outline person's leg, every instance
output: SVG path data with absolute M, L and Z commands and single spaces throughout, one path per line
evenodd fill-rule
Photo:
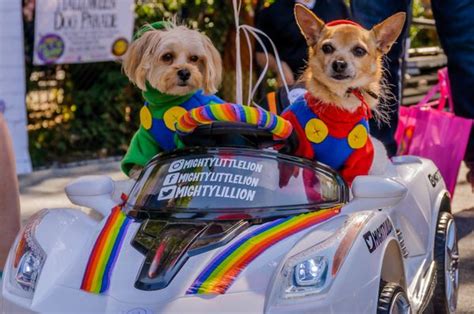
M 455 113 L 460 116 L 472 119 L 474 119 L 474 23 L 473 14 L 474 16 L 474 2 L 471 0 L 431 0 L 432 7 L 440 40 L 448 59 L 448 69 L 451 87 Z M 474 131 L 472 130 L 465 158 L 466 163 L 470 169 L 471 182 L 474 187 Z
M 347 19 L 349 16 L 349 11 L 343 0 L 317 0 L 315 6 L 314 11 L 318 16 L 320 18 L 327 23 L 334 20 L 343 19 Z
M 376 138 L 383 142 L 387 150 L 389 156 L 395 155 L 397 150 L 397 145 L 395 141 L 394 136 L 398 123 L 398 110 L 401 97 L 402 87 L 402 64 L 405 48 L 405 40 L 407 33 L 407 27 L 409 20 L 407 16 L 407 22 L 400 36 L 384 60 L 384 66 L 387 70 L 386 75 L 386 79 L 390 87 L 390 91 L 395 98 L 388 103 L 389 124 L 383 123 L 380 124 L 372 119 L 370 122 L 371 134 Z M 392 15 L 398 12 L 407 12 L 409 17 L 411 10 L 411 0 L 351 0 L 351 12 L 353 20 L 357 22 L 367 29 L 371 29 L 373 26 Z
M 4 266 L 8 252 L 20 228 L 20 214 L 19 195 L 17 178 L 15 168 L 15 163 L 12 149 L 10 136 L 2 113 L 0 111 L 0 232 L 1 236 L 0 241 L 0 273 Z

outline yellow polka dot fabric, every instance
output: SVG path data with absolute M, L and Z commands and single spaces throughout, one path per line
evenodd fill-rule
M 305 133 L 309 141 L 310 141 L 317 144 L 320 143 L 325 140 L 328 135 L 328 128 L 325 123 L 321 120 L 316 118 L 312 118 L 314 119 L 309 120 L 305 127 Z
M 152 124 L 152 115 L 148 107 L 144 106 L 143 106 L 140 111 L 140 122 L 143 128 L 144 128 L 147 130 L 149 130 L 151 128 Z
M 165 112 L 163 116 L 163 119 L 165 124 L 167 128 L 173 131 L 177 131 L 175 125 L 178 120 L 182 116 L 187 112 L 184 108 L 177 106 L 173 107 L 172 107 Z
M 367 143 L 368 137 L 368 133 L 366 128 L 361 124 L 359 124 L 349 133 L 348 138 L 348 143 L 351 148 L 356 149 L 362 148 Z

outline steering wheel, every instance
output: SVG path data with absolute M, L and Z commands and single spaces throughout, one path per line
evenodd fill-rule
M 274 114 L 260 108 L 227 103 L 222 104 L 212 104 L 192 109 L 179 118 L 175 125 L 176 131 L 185 145 L 196 145 L 239 146 L 266 147 L 283 142 L 291 135 L 293 128 L 290 122 Z

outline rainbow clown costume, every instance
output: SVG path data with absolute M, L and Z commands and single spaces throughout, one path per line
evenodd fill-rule
M 121 166 L 124 173 L 128 175 L 130 170 L 135 166 L 143 167 L 152 157 L 161 152 L 173 150 L 177 147 L 175 141 L 175 123 L 183 114 L 192 109 L 209 104 L 218 103 L 224 103 L 224 101 L 215 95 L 205 95 L 201 89 L 194 93 L 182 96 L 176 96 L 164 94 L 147 84 L 147 90 L 142 93 L 146 101 L 140 112 L 140 127 L 133 137 L 128 150 L 122 161 Z
M 370 116 L 370 111 L 362 95 L 357 91 L 352 92 L 361 100 L 361 104 L 354 113 L 333 105 L 324 104 L 308 92 L 297 100 L 283 112 L 282 117 L 290 121 L 293 125 L 298 141 L 294 154 L 298 156 L 316 160 L 330 166 L 339 172 L 346 181 L 350 185 L 356 176 L 368 174 L 374 158 L 374 151 L 372 142 L 370 138 L 368 120 Z
M 122 170 L 125 174 L 129 175 L 131 169 L 135 166 L 143 167 L 157 154 L 164 151 L 171 151 L 177 147 L 175 140 L 175 125 L 178 119 L 185 113 L 191 109 L 210 104 L 220 104 L 225 102 L 215 95 L 205 95 L 201 89 L 189 94 L 180 96 L 165 94 L 154 88 L 146 81 L 146 90 L 142 92 L 145 102 L 140 111 L 140 125 L 139 129 L 132 138 L 129 148 L 121 163 Z M 166 22 L 159 21 L 143 27 L 136 32 L 134 39 L 138 38 L 148 31 L 154 29 L 164 29 Z

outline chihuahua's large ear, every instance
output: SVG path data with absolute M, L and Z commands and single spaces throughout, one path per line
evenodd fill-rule
M 222 78 L 222 60 L 220 55 L 218 51 L 207 36 L 203 35 L 204 46 L 206 53 L 206 60 L 204 63 L 204 82 L 203 87 L 206 94 L 212 94 L 216 93 L 221 82 Z
M 146 57 L 150 52 L 151 45 L 156 46 L 160 39 L 160 31 L 148 31 L 139 38 L 132 42 L 127 52 L 122 59 L 122 68 L 129 79 L 142 90 L 146 90 L 146 75 L 151 66 L 150 62 L 151 62 L 150 58 Z
M 302 4 L 296 4 L 294 8 L 294 12 L 296 20 L 301 32 L 305 38 L 309 46 L 313 46 L 318 40 L 319 36 L 321 32 L 324 27 L 324 22 L 320 19 L 310 10 Z
M 400 12 L 391 16 L 380 23 L 376 25 L 372 28 L 372 32 L 374 33 L 376 40 L 377 47 L 382 53 L 386 54 L 390 49 L 393 44 L 401 33 L 405 22 L 406 17 L 406 13 Z

